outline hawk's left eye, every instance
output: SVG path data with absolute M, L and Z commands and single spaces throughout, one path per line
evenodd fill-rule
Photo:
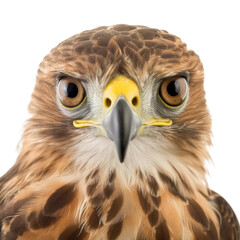
M 84 101 L 86 99 L 86 95 L 85 90 L 80 82 L 80 81 L 77 80 L 70 77 L 62 77 L 59 82 L 58 85 L 58 96 L 63 106 L 67 107 L 68 108 L 72 108 L 80 106 Z
M 187 82 L 185 78 L 181 76 L 176 76 L 168 78 L 164 80 L 163 80 L 159 88 L 159 96 L 160 98 L 167 107 L 173 108 L 177 108 L 181 107 L 185 100 L 187 96 L 188 92 L 188 86 Z

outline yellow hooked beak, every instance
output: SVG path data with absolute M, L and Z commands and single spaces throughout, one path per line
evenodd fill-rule
M 74 127 L 78 128 L 92 126 L 102 126 L 105 130 L 106 134 L 109 138 L 113 140 L 116 146 L 120 162 L 123 162 L 130 141 L 136 137 L 139 133 L 143 127 L 150 126 L 170 126 L 173 122 L 169 119 L 161 118 L 153 119 L 149 119 L 143 123 L 140 117 L 141 111 L 141 104 L 140 93 L 138 85 L 132 80 L 125 76 L 120 75 L 111 80 L 106 87 L 103 94 L 103 117 L 101 122 L 96 121 L 91 119 L 92 120 L 81 119 L 83 120 L 74 120 L 73 123 Z

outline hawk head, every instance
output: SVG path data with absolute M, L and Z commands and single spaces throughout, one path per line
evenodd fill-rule
M 106 174 L 116 169 L 123 175 L 128 184 L 135 182 L 142 173 L 154 175 L 160 173 L 175 179 L 179 173 L 182 177 L 189 176 L 190 181 L 186 180 L 187 184 L 192 185 L 192 180 L 203 181 L 205 172 L 203 159 L 208 158 L 206 147 L 210 142 L 210 127 L 211 123 L 206 104 L 203 86 L 203 68 L 199 57 L 192 51 L 187 49 L 186 45 L 177 37 L 166 32 L 141 26 L 116 25 L 109 27 L 101 27 L 75 35 L 61 43 L 56 47 L 45 57 L 38 70 L 36 85 L 29 108 L 32 116 L 27 123 L 23 138 L 23 150 L 18 161 L 25 166 L 36 161 L 41 153 L 51 155 L 40 167 L 46 169 L 47 174 L 64 171 L 70 171 L 70 166 L 74 166 L 71 171 L 81 171 L 84 176 L 94 169 L 103 169 Z M 26 151 L 35 148 L 34 157 L 26 158 Z M 57 152 L 65 156 L 62 161 L 52 156 Z M 39 167 L 33 171 L 39 172 Z
M 179 38 L 164 31 L 140 26 L 116 25 L 108 27 L 102 27 L 80 33 L 62 42 L 47 55 L 39 66 L 36 83 L 29 109 L 31 116 L 26 124 L 22 139 L 21 151 L 15 164 L 0 180 L 0 226 L 3 236 L 24 239 L 64 239 L 87 236 L 91 239 L 116 239 L 120 234 L 122 239 L 165 239 L 219 239 L 219 223 L 215 213 L 216 203 L 206 183 L 204 162 L 209 156 L 206 148 L 210 143 L 211 122 L 206 103 L 203 82 L 204 77 L 202 64 L 198 56 L 185 45 Z

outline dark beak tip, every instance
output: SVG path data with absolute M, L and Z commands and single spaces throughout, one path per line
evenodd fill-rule
M 126 149 L 121 149 L 117 148 L 118 157 L 120 162 L 123 163 L 125 159 L 126 151 L 128 149 L 124 148 Z

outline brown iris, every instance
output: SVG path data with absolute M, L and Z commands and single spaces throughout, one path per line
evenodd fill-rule
M 62 77 L 59 82 L 58 85 L 58 95 L 61 102 L 65 107 L 71 108 L 75 107 L 79 105 L 85 100 L 86 96 L 85 91 L 81 83 L 77 80 L 70 77 Z
M 183 103 L 186 98 L 188 91 L 188 87 L 187 82 L 185 78 L 181 76 L 173 76 L 175 77 L 168 78 L 164 80 L 163 81 L 160 86 L 159 91 L 159 95 L 160 97 L 167 106 L 172 107 L 180 107 Z

